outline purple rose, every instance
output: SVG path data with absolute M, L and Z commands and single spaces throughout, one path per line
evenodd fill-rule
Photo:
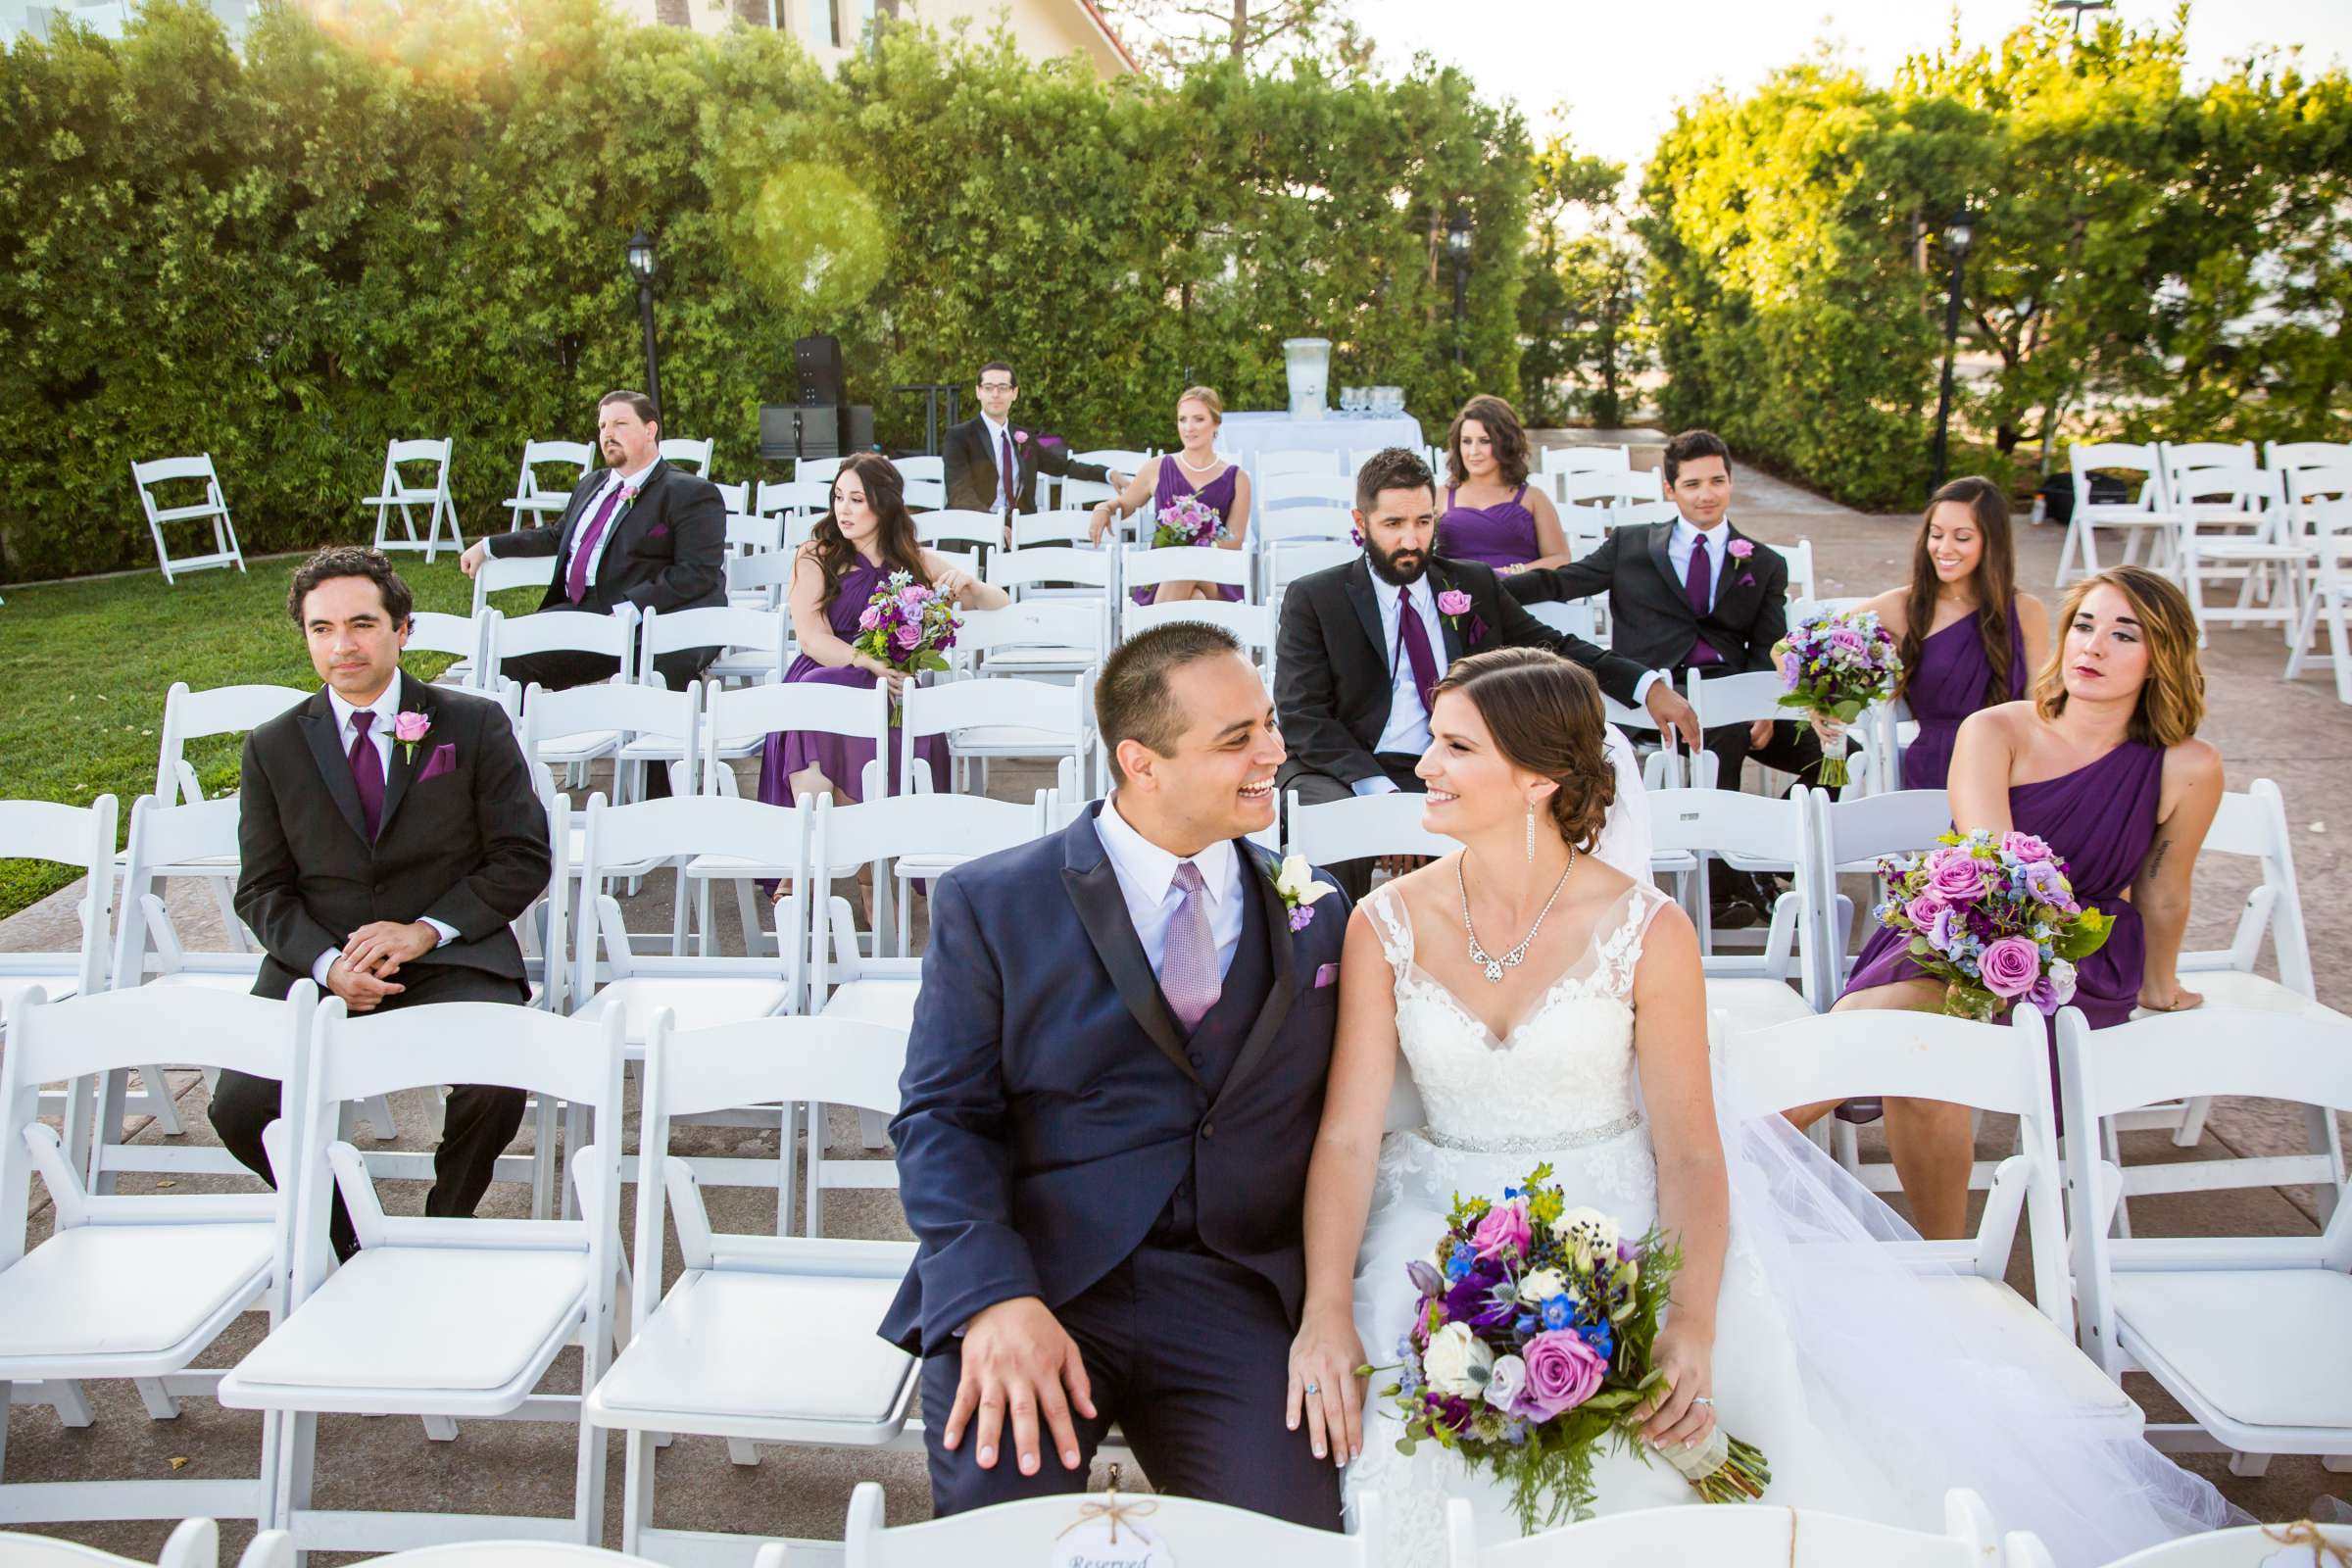
M 1441 613 L 1447 616 L 1457 616 L 1470 611 L 1472 604 L 1471 596 L 1465 591 L 1449 589 L 1440 593 L 1436 599 Z
M 1954 928 L 1956 917 L 1955 912 L 1950 906 L 1942 906 L 1937 909 L 1926 934 L 1931 946 L 1938 952 L 1948 953 L 1953 946 L 1956 935 Z
M 1578 1406 L 1597 1393 L 1606 1373 L 1606 1362 L 1579 1335 L 1569 1331 L 1545 1331 L 1531 1338 L 1521 1352 L 1526 1368 L 1526 1386 L 1513 1412 L 1540 1423 Z
M 882 613 L 879 608 L 870 605 L 860 612 L 858 624 L 862 630 L 871 631 L 881 624 Z
M 1515 1200 L 1494 1206 L 1481 1220 L 1473 1233 L 1473 1242 L 1481 1257 L 1491 1257 L 1507 1251 L 1515 1257 L 1524 1257 L 1528 1248 L 1531 1232 L 1524 1201 Z
M 895 641 L 901 649 L 910 651 L 918 647 L 922 640 L 922 631 L 919 626 L 908 625 L 900 627 L 895 634 Z
M 1733 560 L 1745 561 L 1753 554 L 1755 547 L 1752 542 L 1743 538 L 1738 538 L 1729 542 L 1726 549 Z
M 2051 1016 L 2064 1004 L 2057 988 L 2047 976 L 2037 978 L 2025 994 L 2025 1000 L 2046 1016 Z
M 1930 930 L 1936 923 L 1937 915 L 1946 907 L 1933 897 L 1925 895 L 1912 899 L 1905 904 L 1903 912 L 1915 928 L 1923 932 Z
M 1785 691 L 1794 691 L 1800 683 L 1802 672 L 1802 660 L 1793 652 L 1782 654 L 1780 662 Z
M 1958 906 L 1971 904 L 1983 896 L 1984 887 L 1982 870 L 1977 861 L 1963 848 L 1948 847 L 1933 852 L 1928 860 L 1929 881 L 1925 893 L 1944 904 Z
M 2011 830 L 2003 836 L 1999 847 L 2005 854 L 2026 864 L 2050 861 L 2054 857 L 2050 848 L 2042 839 L 2033 835 Z
M 2014 999 L 2026 994 L 2040 975 L 2040 960 L 2036 945 L 2022 936 L 2007 936 L 1988 943 L 1980 957 L 1980 977 L 1985 989 L 2003 999 Z

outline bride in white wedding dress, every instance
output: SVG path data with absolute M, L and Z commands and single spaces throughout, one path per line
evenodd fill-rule
M 1519 1534 L 1508 1488 L 1431 1443 L 1404 1456 L 1377 1371 L 1368 1397 L 1357 1365 L 1394 1366 L 1419 1298 L 1405 1264 L 1428 1257 L 1456 1195 L 1496 1198 L 1547 1161 L 1569 1204 L 1599 1207 L 1637 1237 L 1654 1221 L 1681 1244 L 1685 1261 L 1654 1354 L 1672 1383 L 1642 1428 L 1646 1442 L 1703 1444 L 1716 1422 L 1765 1451 L 1773 1476 L 1765 1500 L 1939 1531 L 1946 1488 L 1972 1487 L 2004 1529 L 2036 1530 L 2062 1565 L 2101 1563 L 2164 1539 L 2231 1521 L 2212 1488 L 2021 1373 L 1997 1324 L 1886 1259 L 1874 1242 L 1908 1234 L 1900 1220 L 1778 1116 L 1725 1130 L 1716 1118 L 1696 933 L 1669 899 L 1574 847 L 1597 843 L 1615 788 L 1597 692 L 1583 670 L 1545 654 L 1506 649 L 1459 661 L 1436 689 L 1425 824 L 1466 847 L 1373 893 L 1350 919 L 1330 1085 L 1305 1195 L 1306 1302 L 1290 1368 L 1290 1418 L 1348 1469 L 1347 1496 L 1380 1493 L 1388 1561 L 1442 1561 L 1446 1498 L 1469 1497 L 1482 1544 Z M 1615 1450 L 1594 1466 L 1598 1512 L 1696 1502 L 1689 1484 L 1662 1458 Z M 1382 1137 L 1400 1052 L 1427 1125 Z

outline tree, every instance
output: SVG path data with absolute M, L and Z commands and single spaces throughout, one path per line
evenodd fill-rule
M 1320 62 L 1343 74 L 1360 74 L 1370 66 L 1373 45 L 1345 15 L 1346 0 L 1102 0 L 1101 8 L 1129 43 L 1139 47 L 1145 59 L 1168 75 L 1179 75 L 1189 67 L 1224 59 L 1248 70 L 1265 71 L 1295 59 Z
M 1624 417 L 1624 389 L 1648 364 L 1640 309 L 1642 259 L 1626 228 L 1618 200 L 1625 176 L 1624 166 L 1576 152 L 1564 134 L 1548 143 L 1535 155 L 1530 205 L 1534 249 L 1521 305 L 1521 329 L 1526 346 L 1521 369 L 1530 421 L 1543 425 L 1562 423 L 1575 413 L 1587 413 L 1600 425 L 1614 425 Z

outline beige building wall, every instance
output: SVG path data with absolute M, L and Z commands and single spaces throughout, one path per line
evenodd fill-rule
M 1003 19 L 1022 54 L 1037 61 L 1079 53 L 1103 79 L 1134 72 L 1135 64 L 1090 0 L 612 0 L 622 12 L 643 23 L 690 26 L 701 32 L 722 32 L 736 18 L 753 26 L 776 26 L 795 38 L 828 72 L 856 47 L 877 9 L 947 31 L 962 20 L 974 34 L 983 34 Z

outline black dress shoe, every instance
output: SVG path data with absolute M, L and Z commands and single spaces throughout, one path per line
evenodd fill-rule
M 1739 930 L 1752 927 L 1762 923 L 1762 915 L 1755 904 L 1744 896 L 1732 896 L 1710 903 L 1710 926 L 1716 930 Z

